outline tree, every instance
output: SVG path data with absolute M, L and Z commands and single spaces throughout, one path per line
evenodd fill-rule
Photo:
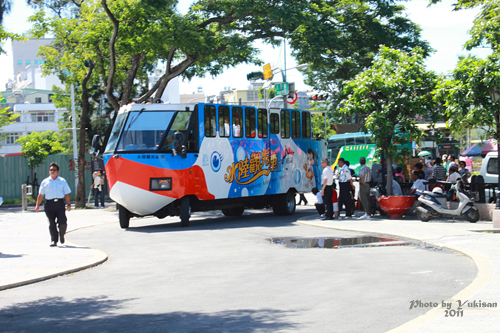
M 500 101 L 492 101 L 491 92 L 500 92 L 500 60 L 498 55 L 493 55 L 485 59 L 480 59 L 474 56 L 470 56 L 460 60 L 455 69 L 450 80 L 444 81 L 437 86 L 435 92 L 436 100 L 443 103 L 448 120 L 446 125 L 454 132 L 461 132 L 466 128 L 471 128 L 478 127 L 484 129 L 486 138 L 491 138 L 500 139 Z
M 37 166 L 41 165 L 48 155 L 55 154 L 64 153 L 65 149 L 61 146 L 58 134 L 51 131 L 47 131 L 45 132 L 34 132 L 28 135 L 20 137 L 17 142 L 21 144 L 21 151 L 26 159 L 31 170 L 31 179 L 33 179 L 33 171 Z
M 437 121 L 439 116 L 436 110 L 436 104 L 431 93 L 436 86 L 437 80 L 436 74 L 426 69 L 424 65 L 424 52 L 420 49 L 415 49 L 411 54 L 381 46 L 380 52 L 372 66 L 356 76 L 353 80 L 346 82 L 342 94 L 342 99 L 338 109 L 340 113 L 347 114 L 359 113 L 367 114 L 366 127 L 373 135 L 372 140 L 377 146 L 378 150 L 383 153 L 386 159 L 388 182 L 388 194 L 392 195 L 392 156 L 396 155 L 397 149 L 392 143 L 395 141 L 402 142 L 409 140 L 420 141 L 422 133 L 416 125 L 418 116 L 430 117 L 433 123 Z M 404 151 L 403 154 L 409 155 L 409 151 Z
M 342 90 L 344 82 L 352 79 L 359 73 L 370 66 L 378 52 L 380 45 L 408 52 L 416 47 L 420 47 L 425 57 L 432 51 L 427 42 L 421 40 L 420 27 L 405 17 L 404 7 L 393 1 L 373 1 L 369 0 L 361 1 L 342 0 L 340 1 L 321 1 L 321 5 L 309 15 L 310 19 L 293 32 L 290 43 L 294 54 L 299 63 L 308 63 L 305 82 L 316 90 L 328 93 L 331 97 L 337 97 Z M 328 116 L 329 120 L 343 120 L 335 113 L 336 104 L 332 103 Z M 360 131 L 363 127 L 364 115 L 359 114 Z

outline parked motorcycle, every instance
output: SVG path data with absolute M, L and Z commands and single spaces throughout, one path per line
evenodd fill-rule
M 442 193 L 442 189 L 438 187 L 434 188 L 432 192 L 428 191 L 420 192 L 416 209 L 417 216 L 421 221 L 426 222 L 434 218 L 437 218 L 442 216 L 455 217 L 464 216 L 469 222 L 474 223 L 478 221 L 480 217 L 479 212 L 470 194 L 465 191 L 463 181 L 459 178 L 456 183 L 451 186 L 450 191 L 454 192 L 459 203 L 457 208 L 453 210 L 447 208 L 447 195 Z

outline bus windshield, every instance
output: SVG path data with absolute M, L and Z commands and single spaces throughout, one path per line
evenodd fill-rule
M 161 141 L 170 123 L 175 111 L 150 111 L 146 112 L 134 111 L 129 113 L 129 115 L 124 127 L 120 140 L 117 146 L 117 151 L 125 151 L 127 152 L 145 150 L 158 150 Z M 115 132 L 116 126 L 116 123 L 113 132 Z

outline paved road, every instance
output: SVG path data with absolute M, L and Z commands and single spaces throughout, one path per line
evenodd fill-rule
M 354 237 L 367 233 L 336 230 L 302 224 L 316 222 L 312 207 L 307 205 L 290 217 L 276 217 L 272 212 L 252 211 L 239 218 L 228 218 L 214 212 L 197 215 L 190 228 L 180 228 L 177 219 L 146 218 L 132 221 L 130 230 L 120 230 L 115 211 L 89 211 L 89 225 L 96 221 L 97 225 L 72 231 L 67 236 L 68 241 L 105 252 L 109 259 L 102 265 L 76 273 L 21 287 L 0 292 L 0 332 L 34 331 L 109 332 L 113 331 L 178 332 L 383 332 L 397 327 L 427 312 L 429 308 L 408 309 L 412 300 L 439 302 L 450 298 L 466 287 L 476 276 L 476 266 L 469 258 L 457 253 L 406 246 L 335 249 L 292 249 L 267 242 L 266 238 L 291 236 L 300 237 Z

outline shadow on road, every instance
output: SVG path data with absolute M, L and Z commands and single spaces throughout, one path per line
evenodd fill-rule
M 298 220 L 306 216 L 313 216 L 313 210 L 309 211 L 296 211 L 295 215 L 287 216 L 276 216 L 272 211 L 268 212 L 260 210 L 247 210 L 242 216 L 236 217 L 227 217 L 222 215 L 218 216 L 213 212 L 198 212 L 193 215 L 189 223 L 189 227 L 181 227 L 181 222 L 169 222 L 160 224 L 153 222 L 155 219 L 148 219 L 147 222 L 140 222 L 142 219 L 131 219 L 130 223 L 131 227 L 127 228 L 126 231 L 149 233 L 192 231 L 222 229 L 229 229 L 277 226 L 275 227 L 289 226 Z M 149 223 L 155 223 L 153 224 L 133 226 L 138 222 L 142 224 Z M 258 221 L 255 220 L 258 213 Z M 177 220 L 179 218 L 171 218 Z
M 2 331 L 13 332 L 51 332 L 58 331 L 81 332 L 182 332 L 249 332 L 260 331 L 271 332 L 283 330 L 295 330 L 298 325 L 290 321 L 296 314 L 290 311 L 283 311 L 272 309 L 249 309 L 231 310 L 209 313 L 185 312 L 181 311 L 165 313 L 145 314 L 120 314 L 119 312 L 128 311 L 126 302 L 133 302 L 133 299 L 117 300 L 112 300 L 103 296 L 92 298 L 79 298 L 68 301 L 61 297 L 46 298 L 42 300 L 18 304 L 0 310 L 0 325 Z

